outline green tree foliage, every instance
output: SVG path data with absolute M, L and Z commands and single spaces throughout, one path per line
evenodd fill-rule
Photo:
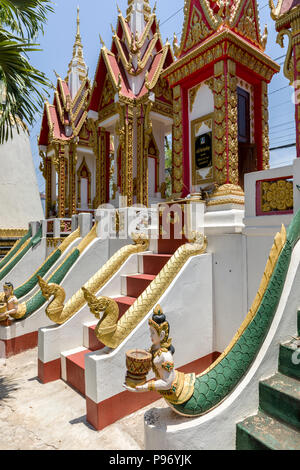
M 12 134 L 12 125 L 16 124 L 18 129 L 18 121 L 14 122 L 14 117 L 17 116 L 23 121 L 30 125 L 34 122 L 36 113 L 40 111 L 44 100 L 44 95 L 51 84 L 43 73 L 30 64 L 28 57 L 28 53 L 40 50 L 35 42 L 38 33 L 43 31 L 43 27 L 47 20 L 47 14 L 53 11 L 50 0 L 0 0 L 0 143 L 5 142 Z

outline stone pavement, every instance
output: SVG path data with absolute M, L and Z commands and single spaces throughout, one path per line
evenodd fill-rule
M 114 450 L 142 450 L 144 445 L 143 419 L 145 411 L 157 405 L 165 407 L 165 402 L 161 400 L 115 423 L 99 432 L 95 431 L 85 419 L 85 399 L 61 380 L 44 385 L 40 383 L 37 377 L 37 348 L 5 360 L 1 360 L 0 367 L 0 450 L 57 450 L 61 449 L 68 450 L 78 449 L 83 450 L 103 449 Z

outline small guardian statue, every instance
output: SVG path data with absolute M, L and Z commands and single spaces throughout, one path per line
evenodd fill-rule
M 128 391 L 139 393 L 150 391 L 155 391 L 162 395 L 169 404 L 182 404 L 188 401 L 192 396 L 194 392 L 195 374 L 185 374 L 174 369 L 174 361 L 173 357 L 175 350 L 172 344 L 172 340 L 169 336 L 170 327 L 160 305 L 157 305 L 153 312 L 152 318 L 148 320 L 152 345 L 149 351 L 144 351 L 145 363 L 148 362 L 148 356 L 150 352 L 151 357 L 150 366 L 148 372 L 152 369 L 157 380 L 151 380 L 143 384 L 135 385 L 132 379 L 132 373 L 134 369 L 135 362 L 141 361 L 142 355 L 140 350 L 136 350 L 137 356 L 135 359 L 135 350 L 128 351 L 126 363 L 129 368 L 124 386 Z M 140 367 L 135 367 L 135 370 L 140 370 Z
M 9 316 L 12 316 L 16 314 L 18 310 L 18 304 L 19 306 L 18 300 L 14 294 L 14 288 L 12 283 L 8 282 L 6 282 L 3 287 L 4 293 L 4 297 L 3 295 L 1 300 L 2 300 L 0 304 L 0 322 L 6 322 L 8 326 L 9 319 Z

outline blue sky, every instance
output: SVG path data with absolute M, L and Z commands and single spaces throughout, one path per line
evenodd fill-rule
M 110 25 L 116 26 L 117 18 L 117 10 L 116 3 L 105 0 L 56 0 L 54 4 L 55 13 L 49 15 L 44 34 L 38 38 L 42 51 L 32 54 L 30 58 L 32 63 L 46 74 L 55 85 L 56 81 L 54 70 L 64 78 L 67 72 L 68 66 L 72 56 L 72 51 L 76 30 L 76 22 L 77 6 L 80 6 L 81 30 L 85 59 L 89 69 L 89 76 L 93 79 L 101 47 L 99 37 L 101 35 L 108 48 L 110 48 L 112 34 Z M 276 61 L 282 65 L 280 73 L 274 77 L 269 87 L 270 135 L 270 144 L 271 148 L 295 142 L 294 105 L 291 100 L 292 88 L 288 86 L 288 81 L 283 75 L 284 56 Z M 180 39 L 183 21 L 183 10 L 184 0 L 157 0 L 157 15 L 161 25 L 161 33 L 164 40 L 168 37 L 171 43 L 174 31 Z M 270 15 L 268 0 L 258 0 L 262 32 L 267 23 L 269 34 L 266 52 L 271 58 L 276 59 L 284 55 L 287 47 L 287 37 L 284 50 L 276 42 L 276 36 L 275 25 Z M 38 154 L 37 139 L 40 130 L 41 116 L 37 115 L 36 123 L 31 130 L 31 142 L 34 161 L 37 172 L 40 192 L 44 190 L 44 180 L 39 170 L 40 158 Z M 271 167 L 289 164 L 296 157 L 295 148 L 271 151 Z M 125 15 L 127 5 L 127 0 L 118 0 L 119 7 Z M 152 8 L 155 0 L 150 0 Z M 51 93 L 50 102 L 53 98 L 53 93 Z

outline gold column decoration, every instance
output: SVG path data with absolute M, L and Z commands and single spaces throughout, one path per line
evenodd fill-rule
M 69 150 L 69 217 L 76 214 L 76 174 L 77 154 L 77 149 L 78 143 L 73 141 L 70 145 Z
M 144 146 L 144 127 L 143 106 L 142 105 L 138 105 L 137 131 L 137 173 L 136 188 L 137 204 L 143 204 L 144 196 L 143 176 L 144 170 L 144 154 L 143 150 Z
M 126 187 L 125 194 L 127 197 L 127 205 L 132 207 L 133 201 L 133 109 L 129 105 L 127 109 L 126 128 L 126 165 L 124 165 L 126 173 L 126 178 L 125 176 L 126 183 Z
M 153 129 L 151 120 L 150 115 L 153 105 L 153 103 L 149 101 L 146 106 L 144 122 L 144 135 L 143 158 L 143 199 L 142 204 L 148 207 L 148 189 L 149 185 L 148 162 L 148 151 Z
M 214 157 L 216 183 L 221 185 L 226 183 L 226 157 L 225 159 L 226 151 L 226 132 L 225 109 L 225 85 L 224 62 L 222 61 L 215 64 L 214 71 L 214 102 L 215 124 L 214 122 L 215 134 Z
M 118 167 L 117 170 L 118 174 L 120 173 L 121 177 L 121 181 L 120 190 L 121 195 L 124 195 L 125 191 L 124 187 L 125 181 L 124 183 L 123 161 L 124 156 L 125 152 L 125 136 L 126 132 L 125 125 L 125 107 L 120 105 L 120 103 L 117 103 L 117 109 L 119 114 L 119 118 L 118 122 L 116 126 L 116 134 L 118 135 L 119 139 L 119 148 L 118 152 L 121 152 L 121 156 L 120 160 L 121 164 L 121 168 Z M 118 166 L 119 164 L 119 158 L 118 160 Z
M 106 189 L 107 188 L 106 181 L 107 176 L 108 172 L 107 165 L 107 157 L 106 159 L 107 151 L 107 141 L 106 132 L 104 128 L 99 129 L 99 149 L 98 151 L 99 155 L 97 159 L 97 176 L 96 191 L 98 206 L 107 202 L 107 198 Z
M 127 206 L 131 206 L 133 203 L 133 110 L 132 106 L 128 105 L 122 105 L 118 104 L 119 118 L 119 122 L 117 126 L 117 132 L 119 139 L 121 150 L 121 195 L 127 197 Z
M 42 163 L 41 161 L 39 168 L 42 173 L 45 180 L 45 197 L 46 195 L 45 204 L 45 215 L 48 219 L 50 215 L 50 211 L 52 203 L 52 179 L 51 162 L 51 158 L 47 157 L 45 152 L 40 151 L 39 155 L 42 159 Z
M 174 116 L 173 137 L 173 159 L 172 170 L 173 168 L 172 177 L 172 188 L 173 194 L 177 194 L 181 195 L 183 188 L 183 141 L 182 118 L 182 104 L 181 91 L 180 86 L 176 86 L 173 90 L 173 112 Z
M 50 211 L 52 203 L 52 168 L 51 159 L 47 158 L 45 162 L 46 168 L 46 205 L 45 210 L 46 216 L 48 219 L 50 215 Z
M 64 218 L 65 216 L 65 194 L 66 190 L 65 183 L 65 148 L 63 145 L 59 145 L 58 150 L 58 218 Z
M 235 62 L 228 60 L 227 63 L 227 72 L 226 76 L 227 82 L 227 121 L 228 131 L 227 156 L 229 165 L 228 176 L 228 182 L 235 185 L 239 185 L 238 152 L 238 119 L 237 96 L 237 85 L 236 66 Z
M 228 60 L 227 62 L 223 61 L 216 63 L 214 69 L 214 90 L 215 112 L 215 145 L 214 150 L 215 154 L 214 158 L 215 164 L 216 183 L 220 185 L 228 183 L 238 185 L 239 180 L 238 169 L 238 126 L 237 103 L 237 80 L 235 66 L 233 61 Z
M 268 99 L 268 87 L 267 83 L 263 81 L 262 84 L 262 156 L 263 168 L 264 170 L 269 168 L 269 156 L 270 158 L 269 149 L 269 122 Z

